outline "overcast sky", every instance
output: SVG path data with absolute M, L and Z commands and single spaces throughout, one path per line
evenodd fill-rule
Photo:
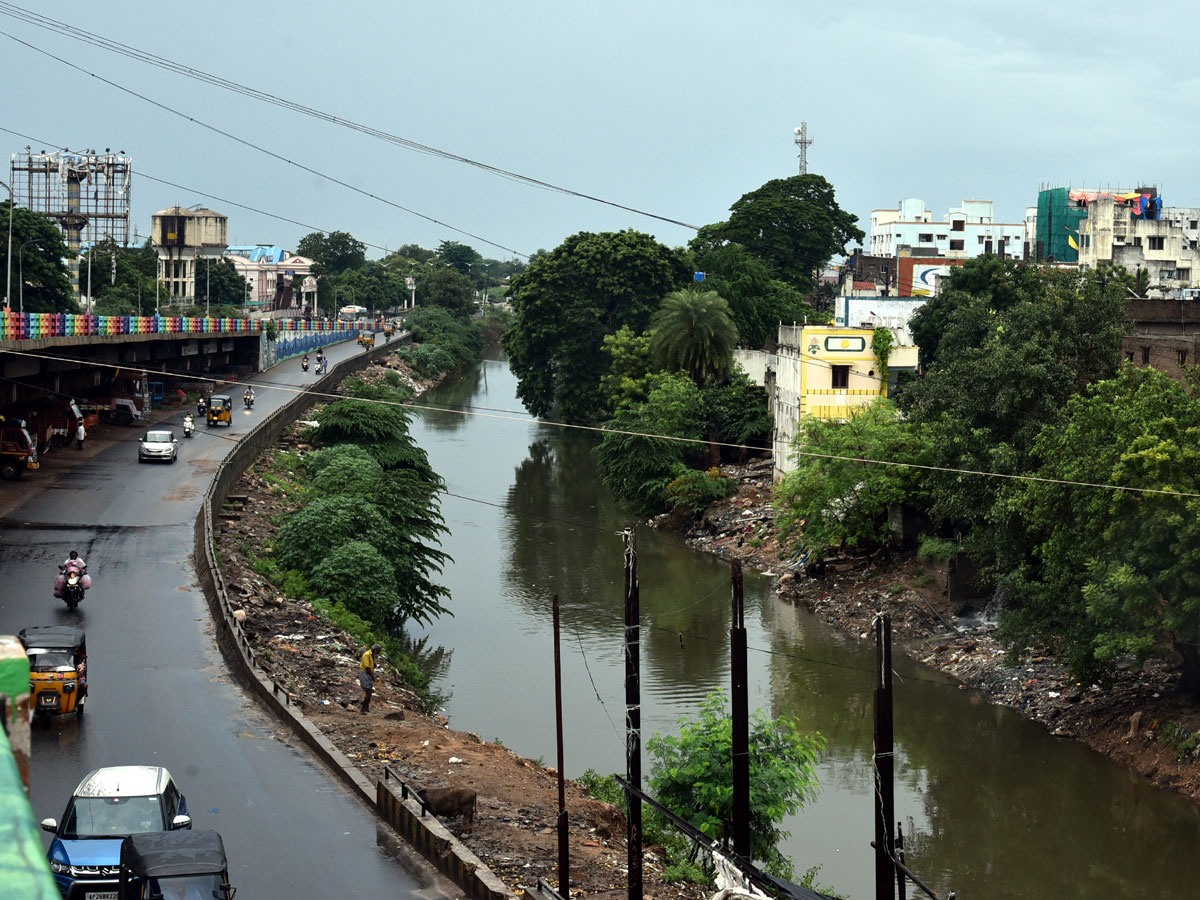
M 1189 3 L 1158 4 L 1155 31 L 1147 31 L 1144 5 L 1110 1 L 1084 4 L 938 2 L 923 4 L 700 0 L 468 2 L 286 2 L 182 4 L 132 0 L 115 5 L 24 1 L 20 6 L 190 66 L 427 146 L 694 226 L 721 221 L 741 194 L 798 170 L 792 127 L 808 121 L 810 170 L 832 181 L 839 201 L 867 230 L 870 211 L 915 195 L 939 217 L 963 199 L 993 199 L 998 221 L 1021 221 L 1040 185 L 1111 186 L 1158 184 L 1168 205 L 1200 205 L 1195 159 L 1200 99 L 1186 49 L 1171 51 L 1171 34 L 1193 34 L 1200 16 Z M 0 126 L 38 138 L 31 142 L 0 131 L 4 152 L 61 147 L 123 150 L 134 160 L 133 225 L 145 237 L 152 212 L 171 205 L 205 204 L 228 215 L 230 243 L 292 246 L 310 229 L 204 197 L 202 191 L 324 230 L 341 229 L 378 248 L 459 240 L 496 259 L 553 248 L 574 232 L 637 228 L 675 246 L 687 242 L 690 230 L 614 207 L 528 185 L 256 101 L 44 30 L 3 14 L 0 30 L 86 69 L 87 74 L 0 36 L 0 70 L 5 96 Z M 394 204 L 370 199 L 135 98 L 93 74 Z M 137 173 L 186 186 L 167 187 Z

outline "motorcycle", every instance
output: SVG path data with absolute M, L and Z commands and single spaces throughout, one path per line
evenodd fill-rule
M 194 418 L 189 414 L 185 416 L 183 423 L 183 432 L 186 438 L 190 438 L 193 436 L 194 428 Z
M 305 358 L 302 362 L 302 368 L 303 372 L 307 372 L 309 368 L 309 361 Z
M 244 394 L 243 398 L 246 409 L 252 409 L 254 401 L 254 396 L 250 394 Z
M 54 594 L 65 601 L 69 610 L 74 610 L 84 598 L 84 592 L 91 587 L 91 578 L 86 572 L 86 568 L 75 566 L 59 566 L 60 575 L 55 580 Z

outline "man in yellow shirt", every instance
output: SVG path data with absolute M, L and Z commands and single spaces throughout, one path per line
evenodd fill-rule
M 375 684 L 375 676 L 376 656 L 382 649 L 381 644 L 375 643 L 362 655 L 360 663 L 359 681 L 364 693 L 364 699 L 360 711 L 361 715 L 369 712 L 369 707 Z

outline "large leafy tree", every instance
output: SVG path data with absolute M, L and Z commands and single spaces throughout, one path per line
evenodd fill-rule
M 365 262 L 365 254 L 366 246 L 348 233 L 340 231 L 333 231 L 327 234 L 320 232 L 310 233 L 300 240 L 297 246 L 297 254 L 314 260 L 313 272 L 317 275 L 337 274 L 349 269 L 360 268 Z
M 780 322 L 785 324 L 823 321 L 827 317 L 819 317 L 814 308 L 805 301 L 803 292 L 773 275 L 771 266 L 742 245 L 725 243 L 698 236 L 690 245 L 697 270 L 705 273 L 704 286 L 719 293 L 729 303 L 729 313 L 737 329 L 740 345 L 752 348 L 759 348 L 776 339 Z
M 421 279 L 417 287 L 417 301 L 419 305 L 439 307 L 447 310 L 459 318 L 468 318 L 474 308 L 474 285 L 469 277 L 450 265 L 433 267 L 425 277 Z
M 17 207 L 12 214 L 12 254 L 11 267 L 12 283 L 10 305 L 14 311 L 23 306 L 24 312 L 80 312 L 71 292 L 69 268 L 66 263 L 68 250 L 60 230 L 49 218 L 22 207 Z M 0 265 L 7 269 L 9 202 L 0 203 L 0 221 L 5 233 L 0 243 Z
M 806 547 L 818 555 L 833 547 L 872 547 L 885 543 L 889 539 L 888 509 L 901 502 L 920 503 L 923 471 L 894 464 L 928 464 L 931 449 L 928 427 L 902 419 L 891 402 L 882 398 L 856 411 L 846 422 L 805 418 L 793 442 L 792 457 L 796 467 L 774 488 L 777 521 L 786 540 L 798 548 Z
M 647 750 L 652 759 L 649 783 L 658 800 L 714 840 L 730 837 L 733 818 L 732 723 L 723 693 L 710 694 L 695 720 L 681 718 L 679 736 L 653 735 L 647 742 Z M 778 827 L 784 818 L 815 797 L 818 789 L 817 764 L 826 744 L 820 733 L 804 734 L 795 720 L 785 717 L 770 719 L 760 710 L 751 715 L 749 743 L 750 765 L 750 832 L 752 857 L 764 863 L 769 871 L 786 878 L 792 877 L 792 865 L 776 846 L 787 834 Z
M 1068 401 L 1063 421 L 1041 431 L 1033 448 L 1042 481 L 1023 483 L 1010 504 L 1034 540 L 1033 551 L 1006 580 L 1018 604 L 1005 627 L 1016 637 L 1035 635 L 1060 643 L 1080 676 L 1094 676 L 1122 656 L 1179 655 L 1184 689 L 1200 698 L 1200 499 L 1200 378 L 1193 374 L 1190 386 L 1181 385 L 1157 370 L 1126 366 L 1116 378 L 1100 382 Z M 1065 482 L 1089 482 L 1121 488 L 1145 488 L 1157 493 L 1082 487 Z
M 650 347 L 651 358 L 657 368 L 667 371 L 683 371 L 699 385 L 726 380 L 733 367 L 733 351 L 737 343 L 737 330 L 730 316 L 728 302 L 714 291 L 681 290 L 669 293 L 652 319 Z
M 855 225 L 857 218 L 837 205 L 833 186 L 820 175 L 808 174 L 772 180 L 741 197 L 731 208 L 729 220 L 703 228 L 699 237 L 703 243 L 740 243 L 751 253 L 769 264 L 774 275 L 802 290 L 812 289 L 817 271 L 834 255 L 845 252 L 847 243 L 864 240 L 865 233 Z
M 515 322 L 503 341 L 511 368 L 518 378 L 518 394 L 532 414 L 543 417 L 555 412 L 568 422 L 583 422 L 594 418 L 602 407 L 599 380 L 608 370 L 608 359 L 603 350 L 603 338 L 627 324 L 636 332 L 644 331 L 663 297 L 690 277 L 684 253 L 665 247 L 648 234 L 628 230 L 615 233 L 582 233 L 571 236 L 551 253 L 535 258 L 525 272 L 513 278 L 508 296 L 515 313 Z
M 1117 370 L 1122 336 L 1127 332 L 1124 286 L 1078 273 L 988 258 L 969 262 L 934 310 L 941 326 L 926 375 L 905 385 L 898 397 L 900 407 L 912 421 L 932 426 L 934 465 L 1014 476 L 1030 471 L 1033 442 L 1044 427 L 1059 423 L 1069 398 L 1091 383 L 1113 376 Z M 1025 547 L 1022 525 L 1003 502 L 1007 482 L 1000 478 L 937 472 L 929 476 L 934 517 L 965 533 L 967 546 L 990 576 L 1018 564 Z
M 473 248 L 468 245 L 453 241 L 441 241 L 435 255 L 444 264 L 456 270 L 463 275 L 468 275 L 473 267 L 478 265 L 481 261 L 481 255 Z

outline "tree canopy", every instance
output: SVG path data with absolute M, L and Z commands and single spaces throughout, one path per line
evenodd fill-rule
M 516 318 L 504 341 L 511 369 L 518 378 L 518 394 L 532 414 L 543 417 L 556 412 L 567 422 L 584 422 L 596 417 L 601 408 L 599 378 L 607 372 L 608 359 L 603 350 L 603 339 L 627 324 L 636 332 L 644 331 L 665 294 L 689 280 L 691 271 L 682 252 L 665 247 L 648 234 L 630 230 L 614 233 L 581 233 L 571 236 L 553 251 L 532 261 L 527 271 L 513 278 L 508 296 Z
M 12 294 L 9 304 L 14 311 L 23 308 L 25 312 L 80 312 L 71 291 L 70 271 L 66 263 L 69 253 L 61 231 L 51 219 L 19 205 L 12 213 Z M 9 214 L 9 201 L 4 201 L 0 206 L 0 221 L 7 232 Z M 0 264 L 7 270 L 8 241 L 6 236 L 0 243 Z
M 302 238 L 297 245 L 297 254 L 314 260 L 313 273 L 319 275 L 338 274 L 348 269 L 355 269 L 363 266 L 366 260 L 365 254 L 366 246 L 348 233 L 340 231 L 333 231 L 327 234 L 320 232 L 313 232 Z
M 726 243 L 741 244 L 752 254 L 767 263 L 777 277 L 802 290 L 809 290 L 815 282 L 815 275 L 835 254 L 844 253 L 847 243 L 863 240 L 866 234 L 855 224 L 858 218 L 837 206 L 833 186 L 820 175 L 808 174 L 773 180 L 744 195 L 732 205 L 728 221 L 704 227 L 697 238 L 701 246 Z
M 433 267 L 419 282 L 417 288 L 417 300 L 419 305 L 440 307 L 447 310 L 459 318 L 469 318 L 475 306 L 474 296 L 475 290 L 471 278 L 449 265 Z
M 724 380 L 733 369 L 733 351 L 737 343 L 737 330 L 730 317 L 728 302 L 714 291 L 681 290 L 668 294 L 651 322 L 650 355 L 656 367 L 666 371 L 683 371 L 701 387 L 710 381 L 719 382 Z

